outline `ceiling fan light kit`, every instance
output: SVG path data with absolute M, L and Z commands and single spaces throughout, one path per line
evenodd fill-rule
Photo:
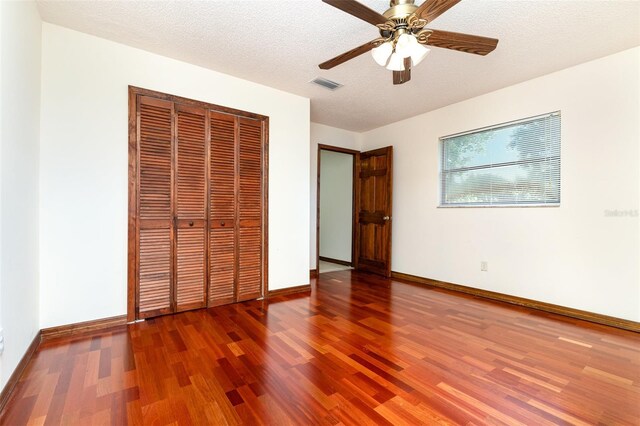
M 403 58 L 411 58 L 411 66 L 417 66 L 426 56 L 431 51 L 419 43 L 416 37 L 407 33 L 401 33 L 396 40 L 383 42 L 378 46 L 372 49 L 372 55 L 374 59 L 379 65 L 384 66 L 388 69 L 394 71 L 401 71 L 405 70 Z
M 414 4 L 414 0 L 391 0 L 389 9 L 381 15 L 355 0 L 322 0 L 322 1 L 378 27 L 381 36 L 319 65 L 320 69 L 330 69 L 370 50 L 376 63 L 394 72 L 393 84 L 402 84 L 411 79 L 411 67 L 419 64 L 431 50 L 423 45 L 428 45 L 481 55 L 486 55 L 495 49 L 498 43 L 498 39 L 424 28 L 426 25 L 459 2 L 461 0 L 427 0 L 418 7 Z

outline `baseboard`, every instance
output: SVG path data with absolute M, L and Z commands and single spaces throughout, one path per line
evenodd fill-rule
M 9 401 L 17 384 L 27 366 L 41 343 L 41 331 L 38 331 L 20 361 L 17 365 L 9 379 L 0 393 L 0 414 L 3 412 L 5 407 Z
M 123 325 L 127 324 L 126 315 L 120 315 L 112 317 L 94 320 L 71 324 L 41 329 L 42 341 L 47 341 L 56 338 L 64 337 L 77 334 L 95 331 Z
M 310 272 L 310 278 L 317 278 L 318 276 L 318 270 L 316 269 L 311 269 Z
M 353 263 L 351 262 L 332 258 L 321 256 L 320 255 L 319 260 L 341 265 L 348 266 L 353 266 Z
M 292 287 L 280 289 L 272 290 L 269 291 L 268 296 L 270 298 L 278 296 L 282 296 L 300 293 L 305 293 L 311 291 L 311 284 L 307 284 L 303 285 Z
M 513 304 L 578 319 L 609 326 L 636 332 L 640 332 L 640 323 L 633 321 L 562 306 L 534 300 L 470 287 L 426 278 L 394 271 L 391 275 L 393 279 L 398 279 L 414 283 L 422 284 L 468 294 L 479 297 Z

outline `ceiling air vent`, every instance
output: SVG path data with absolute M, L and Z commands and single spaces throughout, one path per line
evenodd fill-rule
M 342 84 L 323 78 L 319 77 L 316 78 L 310 81 L 310 83 L 313 83 L 333 91 L 343 86 Z

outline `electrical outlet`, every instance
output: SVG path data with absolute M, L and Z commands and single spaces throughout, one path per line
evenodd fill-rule
M 480 270 L 486 272 L 488 271 L 488 262 L 486 261 L 481 261 Z

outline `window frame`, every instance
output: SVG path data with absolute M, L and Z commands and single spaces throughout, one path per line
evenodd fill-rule
M 537 115 L 524 118 L 487 126 L 439 137 L 438 142 L 438 152 L 439 164 L 438 183 L 439 191 L 437 208 L 512 208 L 561 207 L 562 176 L 561 172 L 562 168 L 562 118 L 561 110 L 551 112 Z M 465 204 L 466 203 L 444 203 L 444 195 L 446 194 L 444 174 L 444 152 L 446 140 L 461 136 L 494 130 L 523 123 L 531 122 L 552 116 L 556 116 L 560 117 L 559 130 L 559 151 L 558 158 L 559 162 L 558 179 L 558 201 L 546 203 L 535 202 L 529 203 L 506 203 L 502 202 L 493 204 L 489 203 Z M 470 168 L 489 169 L 491 166 L 483 167 L 475 166 Z

